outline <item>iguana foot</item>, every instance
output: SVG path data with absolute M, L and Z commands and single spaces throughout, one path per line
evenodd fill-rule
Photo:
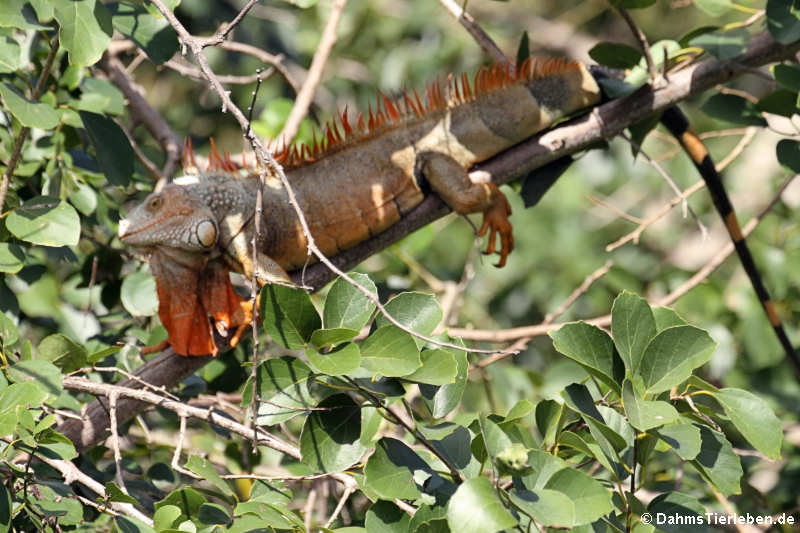
M 487 248 L 484 254 L 489 255 L 495 253 L 496 235 L 500 240 L 500 248 L 497 252 L 500 256 L 500 261 L 494 266 L 499 267 L 503 267 L 506 263 L 507 256 L 513 251 L 514 245 L 512 226 L 508 218 L 512 212 L 510 205 L 504 194 L 498 190 L 494 195 L 494 201 L 492 205 L 483 212 L 483 223 L 477 233 L 478 236 L 482 237 L 488 233 L 488 239 Z
M 233 316 L 236 328 L 231 337 L 229 343 L 231 347 L 235 347 L 239 342 L 243 333 L 252 322 L 254 317 L 252 300 L 244 300 L 240 302 L 240 308 Z

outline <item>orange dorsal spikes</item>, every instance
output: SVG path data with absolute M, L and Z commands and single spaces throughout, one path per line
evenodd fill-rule
M 189 174 L 193 174 L 199 171 L 195 158 L 191 138 L 187 137 L 184 141 L 183 153 L 182 158 L 182 166 L 185 173 Z
M 340 121 L 342 125 L 344 131 L 344 135 L 345 139 L 353 135 L 353 130 L 349 123 L 347 106 L 346 104 L 340 116 Z
M 330 121 L 325 124 L 320 135 L 314 131 L 311 143 L 281 144 L 275 155 L 276 161 L 289 169 L 314 161 L 353 142 L 366 139 L 388 128 L 396 127 L 411 119 L 424 119 L 427 114 L 437 113 L 457 105 L 472 102 L 490 92 L 517 83 L 558 75 L 566 71 L 579 68 L 578 63 L 562 59 L 526 58 L 521 64 L 499 63 L 482 67 L 470 78 L 465 72 L 459 75 L 449 74 L 443 83 L 438 79 L 426 86 L 423 101 L 416 89 L 402 90 L 396 98 L 392 98 L 383 93 L 378 94 L 375 108 L 370 103 L 366 112 L 355 115 L 354 123 L 350 119 L 347 106 Z M 221 158 L 212 138 L 208 166 L 209 170 L 235 171 L 245 167 L 244 160 L 242 167 L 235 165 L 227 153 Z M 184 150 L 184 167 L 197 167 L 189 139 Z
M 394 121 L 399 121 L 402 115 L 394 104 L 385 94 L 381 93 L 383 100 L 384 107 L 389 120 Z

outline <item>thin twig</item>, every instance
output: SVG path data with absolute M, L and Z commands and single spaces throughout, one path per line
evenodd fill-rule
M 337 505 L 329 518 L 326 522 L 324 527 L 329 528 L 337 518 L 341 512 L 345 504 L 354 491 L 355 489 L 350 487 L 346 487 L 343 489 L 343 493 L 338 502 Z
M 203 48 L 211 46 L 215 46 L 223 42 L 234 29 L 244 18 L 250 10 L 259 0 L 249 0 L 247 3 L 234 18 L 230 23 L 224 24 L 220 30 L 213 36 L 202 40 L 201 44 Z
M 693 209 L 689 206 L 687 201 L 682 192 L 669 175 L 658 162 L 654 161 L 642 148 L 639 144 L 632 139 L 628 134 L 623 132 L 621 135 L 629 144 L 649 162 L 658 173 L 662 177 L 677 196 L 681 197 L 681 201 L 685 217 L 688 212 L 696 222 L 704 239 L 707 236 L 708 230 L 696 214 Z
M 122 474 L 122 460 L 119 441 L 119 437 L 117 423 L 117 407 L 118 393 L 112 392 L 108 397 L 109 402 L 110 426 L 111 435 L 110 437 L 116 471 L 116 476 L 117 484 L 124 493 L 128 494 Z
M 309 69 L 307 77 L 295 99 L 294 105 L 280 134 L 275 136 L 288 146 L 296 136 L 301 122 L 307 114 L 317 87 L 321 80 L 324 69 L 337 38 L 337 29 L 347 0 L 333 0 L 330 15 Z
M 509 61 L 503 52 L 482 28 L 475 22 L 474 18 L 453 0 L 440 0 L 440 2 L 462 25 L 473 37 L 479 46 L 491 57 L 497 62 L 501 63 L 505 63 Z
M 634 37 L 637 41 L 644 56 L 651 82 L 655 82 L 660 76 L 658 72 L 650 50 L 650 46 L 646 37 L 642 30 L 638 27 L 628 11 L 624 8 L 620 7 L 616 9 L 620 15 L 629 27 Z
M 565 323 L 543 324 L 501 330 L 485 330 L 454 328 L 449 328 L 449 335 L 469 340 L 503 343 L 523 338 L 544 335 L 563 326 Z M 690 290 L 704 281 L 734 250 L 733 242 L 729 242 L 718 251 L 704 266 L 691 277 L 667 295 L 656 300 L 654 305 L 663 306 L 669 306 Z M 797 176 L 793 175 L 785 181 L 764 208 L 746 224 L 742 228 L 742 233 L 745 238 L 752 232 L 761 220 L 773 207 L 779 200 L 782 193 Z M 584 322 L 601 327 L 606 327 L 610 325 L 611 319 L 610 314 L 586 320 Z
M 612 261 L 607 261 L 604 265 L 597 269 L 584 279 L 583 281 L 557 309 L 547 315 L 539 327 L 547 328 L 553 326 L 552 322 L 562 314 L 582 295 L 586 293 L 591 286 L 593 284 L 607 273 L 613 265 Z M 470 367 L 470 370 L 477 369 L 482 369 L 498 361 L 507 357 L 506 353 L 498 352 L 487 358 L 480 361 Z M 526 335 L 516 340 L 509 348 L 515 350 L 523 350 L 535 335 Z

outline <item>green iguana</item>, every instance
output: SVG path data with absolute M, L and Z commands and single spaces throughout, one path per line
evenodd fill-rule
M 479 70 L 471 82 L 466 75 L 428 86 L 424 104 L 415 91 L 395 100 L 382 96 L 377 109 L 351 123 L 346 111 L 325 129 L 324 144 L 287 148 L 279 156 L 318 247 L 329 257 L 389 228 L 421 202 L 428 191 L 438 194 L 456 213 L 484 213 L 479 235 L 488 234 L 487 253 L 499 253 L 502 267 L 513 248 L 509 203 L 494 183 L 472 183 L 467 169 L 553 125 L 557 120 L 600 101 L 599 86 L 581 63 L 558 59 L 528 59 L 517 68 L 501 64 Z M 174 351 L 183 355 L 217 354 L 212 330 L 229 336 L 233 346 L 252 317 L 251 308 L 231 287 L 229 270 L 256 277 L 261 284 L 277 279 L 288 279 L 286 271 L 301 267 L 308 261 L 307 243 L 286 192 L 276 179 L 262 185 L 256 174 L 245 175 L 227 158 L 213 153 L 207 171 L 177 179 L 136 207 L 119 225 L 119 239 L 149 261 L 157 287 L 160 317 Z M 252 243 L 255 231 L 256 193 L 262 187 L 263 210 L 255 264 Z
M 471 167 L 552 126 L 557 120 L 600 102 L 602 96 L 595 80 L 582 63 L 557 59 L 526 60 L 517 68 L 504 64 L 478 70 L 471 83 L 466 76 L 448 78 L 445 95 L 438 81 L 428 87 L 424 105 L 415 92 L 393 101 L 383 95 L 375 112 L 351 125 L 346 111 L 325 129 L 324 144 L 287 148 L 279 156 L 318 246 L 329 257 L 387 229 L 420 203 L 429 190 L 439 195 L 454 211 L 464 214 L 482 212 L 484 217 L 478 236 L 489 235 L 487 253 L 494 253 L 496 237 L 500 237 L 500 267 L 514 247 L 508 202 L 494 183 L 472 183 L 467 172 Z M 183 355 L 217 354 L 213 329 L 225 336 L 233 329 L 229 344 L 234 345 L 252 318 L 251 305 L 235 293 L 228 278 L 230 270 L 256 277 L 260 284 L 287 278 L 286 271 L 301 267 L 308 261 L 307 244 L 296 215 L 277 179 L 262 185 L 254 174 L 243 176 L 228 157 L 222 158 L 214 151 L 207 172 L 179 178 L 132 211 L 119 225 L 119 238 L 149 260 L 159 296 L 159 315 L 174 351 Z M 662 113 L 661 120 L 684 148 L 705 181 L 759 299 L 776 334 L 800 378 L 800 362 L 772 304 L 745 241 L 732 206 L 708 152 L 678 107 L 673 106 Z M 257 187 L 263 187 L 263 212 L 255 263 L 251 260 Z

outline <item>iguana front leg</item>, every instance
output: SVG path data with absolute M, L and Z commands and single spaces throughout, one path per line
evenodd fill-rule
M 467 171 L 455 160 L 445 154 L 434 152 L 420 154 L 418 169 L 436 193 L 455 211 L 462 214 L 483 212 L 483 222 L 477 234 L 482 237 L 488 233 L 487 255 L 495 253 L 496 236 L 500 241 L 500 246 L 497 252 L 500 256 L 497 268 L 505 265 L 507 256 L 513 251 L 514 245 L 512 227 L 508 218 L 511 213 L 511 208 L 505 196 L 493 182 L 477 183 L 471 180 Z

